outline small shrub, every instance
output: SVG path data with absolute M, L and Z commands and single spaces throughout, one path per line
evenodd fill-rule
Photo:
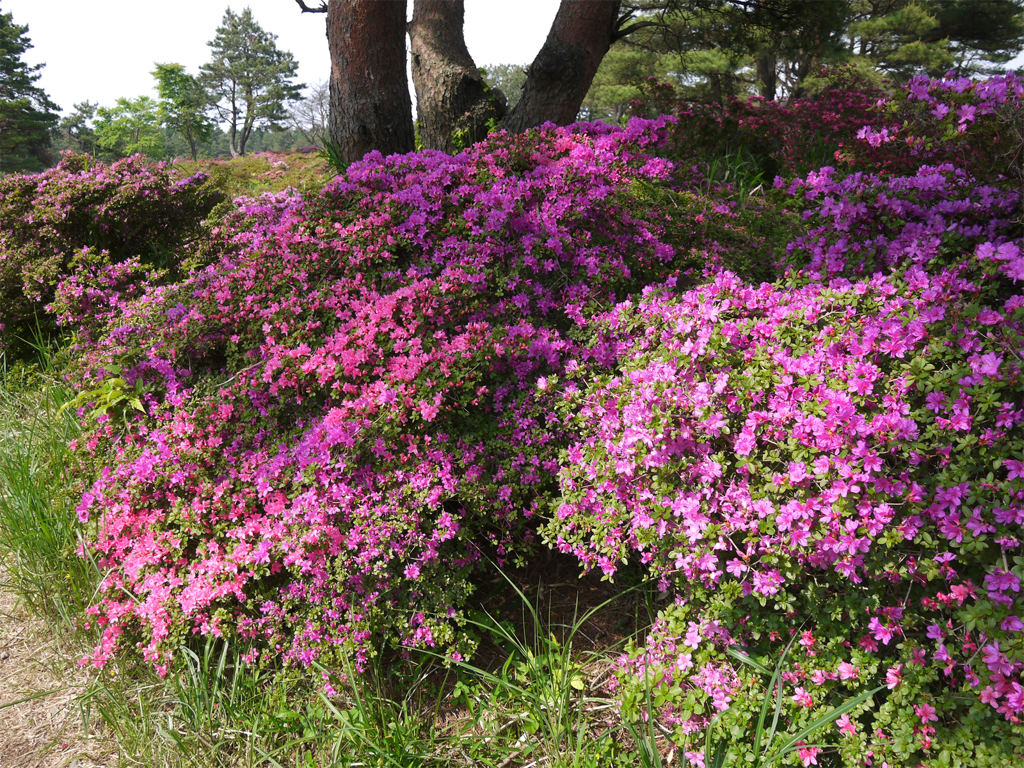
M 53 332 L 53 319 L 46 309 L 59 282 L 79 272 L 117 264 L 133 259 L 151 269 L 173 269 L 203 235 L 202 221 L 221 198 L 203 173 L 177 180 L 166 164 L 148 165 L 140 155 L 106 166 L 86 156 L 67 154 L 56 167 L 35 175 L 5 177 L 0 182 L 0 307 L 0 346 L 17 346 L 14 352 L 25 351 L 24 340 L 33 338 L 33 331 Z
M 679 100 L 672 85 L 652 81 L 643 89 L 641 98 L 630 106 L 634 114 L 665 113 L 678 117 L 667 148 L 673 157 L 685 162 L 716 162 L 741 152 L 752 158 L 769 182 L 777 175 L 788 177 L 805 174 L 835 161 L 835 153 L 856 143 L 856 134 L 864 125 L 878 125 L 882 114 L 877 106 L 886 99 L 886 91 L 858 79 L 855 67 L 823 70 L 820 76 L 826 85 L 814 99 L 798 99 L 788 103 L 765 100 L 759 97 L 743 99 L 731 97 L 722 105 Z M 897 170 L 908 170 L 905 164 Z

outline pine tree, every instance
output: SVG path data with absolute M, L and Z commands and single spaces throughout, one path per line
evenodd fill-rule
M 59 107 L 52 103 L 44 91 L 36 85 L 42 64 L 29 66 L 21 58 L 32 45 L 27 35 L 28 27 L 13 22 L 12 13 L 0 13 L 0 172 L 37 170 L 46 164 L 51 129 L 57 125 Z
M 298 100 L 305 85 L 291 83 L 298 66 L 291 52 L 278 50 L 275 42 L 278 37 L 263 30 L 254 19 L 249 8 L 237 15 L 228 8 L 212 42 L 207 43 L 212 50 L 212 60 L 201 67 L 199 80 L 219 118 L 227 124 L 232 157 L 243 155 L 247 142 L 255 127 L 262 126 L 283 130 L 289 116 L 284 102 Z

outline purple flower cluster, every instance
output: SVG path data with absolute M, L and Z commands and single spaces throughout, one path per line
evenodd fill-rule
M 797 729 L 821 715 L 838 698 L 883 684 L 889 693 L 876 712 L 850 711 L 834 734 L 848 764 L 913 764 L 968 737 L 1011 750 L 1024 713 L 1024 565 L 1020 533 L 1024 515 L 1023 233 L 1012 217 L 1020 192 L 948 161 L 903 175 L 819 169 L 776 187 L 754 210 L 799 228 L 786 247 L 759 256 L 786 279 L 754 285 L 722 266 L 757 237 L 735 204 L 700 194 L 689 177 L 660 156 L 676 124 L 663 117 L 618 128 L 590 123 L 514 136 L 501 133 L 459 155 L 369 156 L 314 197 L 288 193 L 238 199 L 204 245 L 212 261 L 178 282 L 125 290 L 132 264 L 65 280 L 54 302 L 66 323 L 94 330 L 80 339 L 79 387 L 92 393 L 116 381 L 145 411 L 93 422 L 79 446 L 99 468 L 79 507 L 89 552 L 107 572 L 91 614 L 104 633 L 90 661 L 100 666 L 133 645 L 161 670 L 190 635 L 241 637 L 258 654 L 303 667 L 349 655 L 360 665 L 383 649 L 428 647 L 463 656 L 471 650 L 463 616 L 482 555 L 523 563 L 540 539 L 613 578 L 627 562 L 646 571 L 671 598 L 647 637 L 622 657 L 617 684 L 625 707 L 639 705 L 648 682 L 682 752 L 716 712 L 741 733 L 760 704 L 751 674 L 723 653 L 732 644 L 769 654 L 794 641 L 784 681 L 785 716 Z
M 558 413 L 574 435 L 558 473 L 561 492 L 542 531 L 546 541 L 612 577 L 625 562 L 640 562 L 677 595 L 644 644 L 621 661 L 626 681 L 654 673 L 661 691 L 677 691 L 665 711 L 681 742 L 708 722 L 704 713 L 725 710 L 746 684 L 729 674 L 721 652 L 727 646 L 786 639 L 802 623 L 815 635 L 791 682 L 798 708 L 871 683 L 867 674 L 854 684 L 842 669 L 871 669 L 895 688 L 915 675 L 915 694 L 952 719 L 955 705 L 938 699 L 952 685 L 1016 727 L 1024 715 L 1024 602 L 1020 597 L 1021 525 L 1024 521 L 1024 375 L 1020 353 L 1024 336 L 1024 240 L 1010 218 L 1021 193 L 986 186 L 947 165 L 896 178 L 856 174 L 837 181 L 830 168 L 791 183 L 789 192 L 803 197 L 808 234 L 791 243 L 788 281 L 753 286 L 724 271 L 708 283 L 679 294 L 671 281 L 590 321 L 592 336 L 616 351 L 617 364 L 603 377 L 581 368 L 567 376 Z M 936 729 L 930 724 L 915 745 L 922 750 Z
M 536 381 L 571 357 L 598 357 L 568 335 L 578 316 L 609 306 L 663 271 L 675 253 L 660 237 L 663 215 L 651 218 L 627 191 L 636 179 L 664 179 L 671 165 L 641 152 L 665 133 L 665 122 L 637 121 L 624 131 L 599 125 L 547 130 L 529 137 L 503 135 L 456 158 L 433 152 L 392 158 L 368 157 L 313 199 L 284 195 L 236 200 L 238 211 L 212 237 L 225 245 L 220 260 L 177 285 L 150 288 L 131 302 L 107 293 L 106 332 L 96 343 L 83 344 L 85 387 L 101 387 L 114 363 L 147 412 L 125 426 L 104 422 L 83 446 L 108 464 L 79 507 L 79 516 L 93 526 L 88 549 L 109 572 L 92 613 L 106 635 L 92 660 L 101 666 L 130 634 L 148 659 L 161 666 L 190 632 L 239 634 L 303 666 L 339 645 L 362 661 L 382 644 L 466 648 L 455 626 L 470 589 L 469 578 L 483 548 L 503 560 L 526 552 L 540 499 L 552 492 L 560 430 Z M 61 286 L 58 306 L 92 312 L 78 283 L 71 279 Z

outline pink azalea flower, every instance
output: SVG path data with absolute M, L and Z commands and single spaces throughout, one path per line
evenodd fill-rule
M 859 668 L 855 667 L 851 664 L 847 662 L 840 662 L 837 669 L 838 669 L 839 680 L 843 680 L 858 679 L 860 671 Z
M 813 706 L 813 700 L 811 694 L 803 689 L 802 687 L 796 687 L 794 690 L 794 695 L 792 696 L 792 700 L 805 707 L 809 708 Z
M 836 725 L 842 734 L 855 735 L 857 731 L 856 724 L 850 720 L 849 714 L 845 713 L 836 720 Z
M 987 685 L 979 694 L 979 699 L 984 703 L 993 706 L 998 706 L 999 695 L 995 688 L 991 685 Z
M 799 756 L 805 768 L 811 765 L 817 765 L 816 755 L 820 750 L 820 748 L 814 747 L 799 748 Z
M 894 666 L 889 668 L 886 673 L 886 687 L 891 690 L 896 688 L 902 682 L 902 674 L 903 664 L 897 664 Z

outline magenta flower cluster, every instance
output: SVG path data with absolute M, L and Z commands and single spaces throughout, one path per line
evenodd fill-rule
M 457 626 L 482 549 L 502 562 L 527 552 L 538 502 L 553 491 L 559 430 L 549 416 L 537 378 L 560 369 L 566 354 L 592 356 L 567 334 L 580 314 L 609 306 L 663 271 L 675 253 L 627 190 L 634 180 L 665 178 L 671 164 L 641 152 L 664 137 L 665 123 L 638 121 L 625 131 L 598 125 L 525 137 L 501 136 L 456 158 L 436 153 L 363 160 L 312 200 L 282 195 L 235 201 L 239 211 L 212 235 L 225 241 L 222 259 L 177 285 L 152 288 L 126 302 L 93 279 L 87 305 L 81 281 L 66 280 L 57 299 L 67 322 L 83 322 L 74 312 L 101 305 L 108 309 L 105 337 L 81 348 L 88 365 L 81 386 L 99 389 L 115 367 L 147 412 L 126 424 L 107 421 L 82 446 L 108 465 L 78 507 L 81 519 L 94 526 L 87 546 L 109 572 L 92 613 L 105 635 L 92 660 L 102 666 L 129 636 L 153 663 L 164 666 L 185 635 L 234 633 L 303 666 L 339 647 L 363 660 L 383 644 L 468 648 Z
M 1018 171 L 1024 162 L 1012 143 L 1015 130 L 1019 131 L 1024 101 L 1024 80 L 1011 72 L 982 81 L 959 77 L 950 71 L 944 78 L 913 77 L 888 103 L 884 116 L 862 126 L 857 135 L 866 145 L 878 149 L 890 144 L 890 149 L 908 159 L 935 164 L 952 161 L 976 175 L 1005 174 L 1015 163 Z
M 942 695 L 952 686 L 1016 727 L 1024 716 L 1021 525 L 1024 521 L 1024 379 L 1020 352 L 1024 338 L 1024 239 L 1011 221 L 1022 193 L 987 186 L 950 166 L 922 167 L 914 177 L 838 176 L 829 167 L 787 186 L 804 204 L 808 233 L 791 244 L 788 280 L 754 287 L 727 273 L 680 295 L 671 280 L 591 321 L 591 332 L 616 352 L 617 364 L 603 377 L 582 368 L 568 374 L 558 412 L 574 434 L 558 473 L 561 491 L 542 533 L 549 543 L 612 576 L 629 560 L 642 563 L 677 595 L 645 643 L 621 661 L 628 687 L 653 674 L 680 743 L 706 726 L 708 714 L 729 709 L 746 684 L 720 652 L 730 645 L 788 641 L 798 626 L 809 628 L 789 682 L 794 710 L 808 722 L 842 691 L 866 688 L 880 675 L 893 690 L 914 676 L 905 711 L 941 712 L 946 724 L 956 722 L 958 705 Z M 884 728 L 848 738 L 850 754 L 897 749 Z M 937 727 L 927 724 L 892 754 L 907 760 L 917 749 L 927 753 Z
M 1022 369 L 1024 237 L 1013 217 L 1021 195 L 1001 178 L 978 177 L 951 157 L 898 176 L 896 163 L 853 174 L 845 162 L 780 182 L 748 208 L 702 194 L 693 176 L 662 157 L 679 124 L 660 117 L 617 128 L 590 123 L 514 136 L 501 133 L 455 157 L 430 152 L 361 161 L 316 196 L 285 194 L 239 199 L 202 246 L 213 262 L 170 284 L 131 285 L 137 265 L 101 266 L 65 279 L 54 302 L 65 323 L 81 328 L 79 387 L 91 393 L 115 386 L 139 400 L 144 412 L 102 415 L 78 445 L 99 468 L 78 509 L 89 552 L 107 572 L 91 617 L 103 634 L 90 660 L 99 667 L 134 646 L 161 671 L 192 635 L 228 636 L 248 644 L 250 654 L 303 668 L 351 655 L 359 666 L 382 650 L 430 647 L 455 655 L 472 651 L 464 614 L 484 554 L 501 564 L 527 561 L 541 540 L 613 578 L 626 566 L 642 568 L 670 598 L 650 633 L 622 658 L 616 685 L 626 710 L 640 706 L 649 688 L 681 751 L 697 763 L 696 736 L 719 711 L 736 732 L 745 732 L 760 701 L 752 671 L 729 660 L 728 646 L 770 655 L 793 643 L 783 683 L 785 720 L 798 729 L 838 699 L 882 684 L 886 694 L 837 721 L 830 738 L 849 765 L 916 764 L 945 748 L 969 755 L 1018 749 L 1024 700 L 1024 552 L 1024 415 Z M 784 278 L 754 285 L 725 268 L 742 246 L 764 241 L 766 269 Z M 786 248 L 744 229 L 750 209 L 798 225 Z M 840 139 L 882 152 L 837 112 L 843 129 L 816 140 L 834 157 Z M 799 759 L 812 765 L 820 746 L 803 746 Z M 989 98 L 978 88 L 964 90 L 965 104 Z

